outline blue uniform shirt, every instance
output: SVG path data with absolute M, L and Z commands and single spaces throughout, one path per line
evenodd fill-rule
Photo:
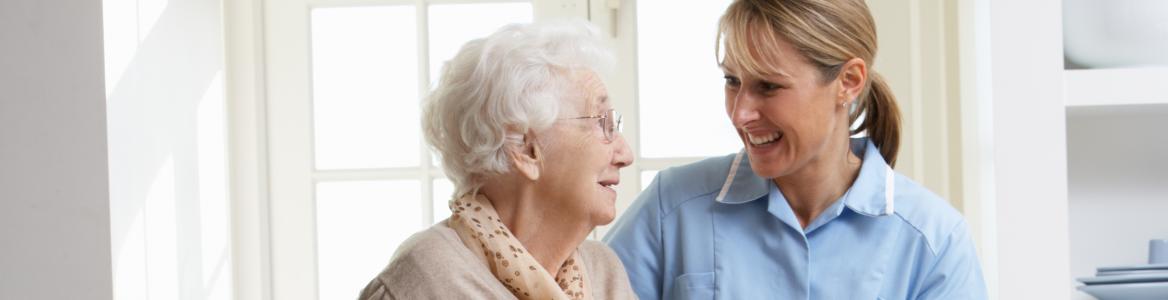
M 734 155 L 708 159 L 692 164 L 662 171 L 624 214 L 605 238 L 625 265 L 634 290 L 643 299 L 986 299 L 986 292 L 975 249 L 962 216 L 944 200 L 913 181 L 892 171 L 873 144 L 865 139 L 853 140 L 852 150 L 864 160 L 858 177 L 845 194 L 803 229 L 783 195 L 772 181 L 754 174 L 747 159 L 740 160 L 733 180 L 726 184 Z M 726 188 L 725 197 L 717 202 L 716 197 Z

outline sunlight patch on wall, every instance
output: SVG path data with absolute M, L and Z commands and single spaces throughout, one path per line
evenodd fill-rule
M 147 299 L 146 290 L 140 284 L 147 281 L 146 264 L 142 258 L 145 257 L 145 231 L 143 214 L 137 213 L 124 235 L 124 239 L 119 248 L 114 263 L 114 299 L 129 300 Z
M 176 299 L 180 296 L 178 290 L 177 227 L 175 176 L 174 161 L 173 157 L 168 157 L 160 168 L 151 184 L 144 206 L 145 221 L 146 269 L 147 288 L 149 299 Z
M 225 96 L 223 88 L 223 72 L 219 71 L 211 81 L 198 104 L 197 113 L 198 197 L 200 208 L 200 234 L 203 294 L 209 299 L 230 299 L 231 289 L 230 247 L 228 243 L 230 238 L 227 181 L 227 162 L 226 153 L 227 149 Z
M 138 44 L 137 1 L 133 0 L 103 0 L 103 21 L 105 74 L 105 91 L 107 99 L 111 96 L 137 51 Z
M 139 43 L 145 40 L 148 35 L 154 28 L 154 27 L 161 17 L 169 4 L 169 0 L 137 0 L 137 16 L 138 28 L 137 39 Z

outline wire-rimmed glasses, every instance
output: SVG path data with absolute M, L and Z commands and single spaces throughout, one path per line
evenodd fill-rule
M 583 119 L 591 119 L 595 118 L 599 121 L 605 137 L 608 142 L 612 142 L 615 138 L 615 134 L 622 131 L 623 127 L 623 116 L 614 109 L 609 109 L 598 115 L 586 116 L 571 118 L 565 118 L 570 120 Z

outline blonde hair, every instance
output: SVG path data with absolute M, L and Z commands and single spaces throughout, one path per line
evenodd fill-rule
M 839 73 L 844 63 L 853 58 L 860 58 L 872 66 L 878 47 L 874 21 L 864 0 L 738 0 L 732 3 L 720 20 L 719 25 L 717 52 L 720 60 L 729 60 L 748 74 L 755 76 L 766 74 L 775 69 L 772 62 L 766 58 L 770 54 L 779 53 L 779 39 L 788 42 L 797 50 L 799 55 L 817 68 L 824 83 L 833 80 Z M 849 115 L 849 123 L 853 123 L 863 115 L 863 122 L 850 133 L 866 132 L 891 167 L 895 165 L 899 145 L 900 123 L 900 113 L 894 96 L 882 77 L 869 67 L 868 80 L 856 101 L 857 108 Z M 721 48 L 724 44 L 726 50 L 723 57 Z

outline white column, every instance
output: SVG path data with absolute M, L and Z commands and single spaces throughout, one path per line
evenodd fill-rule
M 0 3 L 0 156 L 0 299 L 112 299 L 112 285 L 105 98 L 103 84 L 102 1 L 77 0 L 55 1 L 51 4 L 38 0 L 7 0 Z
M 1003 299 L 1066 299 L 1070 297 L 1072 282 L 1069 269 L 1069 253 L 1066 134 L 1066 119 L 1063 96 L 1063 69 L 1061 0 L 1025 1 L 989 1 L 989 53 L 979 53 L 978 60 L 988 60 L 992 90 L 989 98 L 979 97 L 992 102 L 992 177 L 993 191 L 987 201 L 993 201 L 996 226 L 998 296 Z

